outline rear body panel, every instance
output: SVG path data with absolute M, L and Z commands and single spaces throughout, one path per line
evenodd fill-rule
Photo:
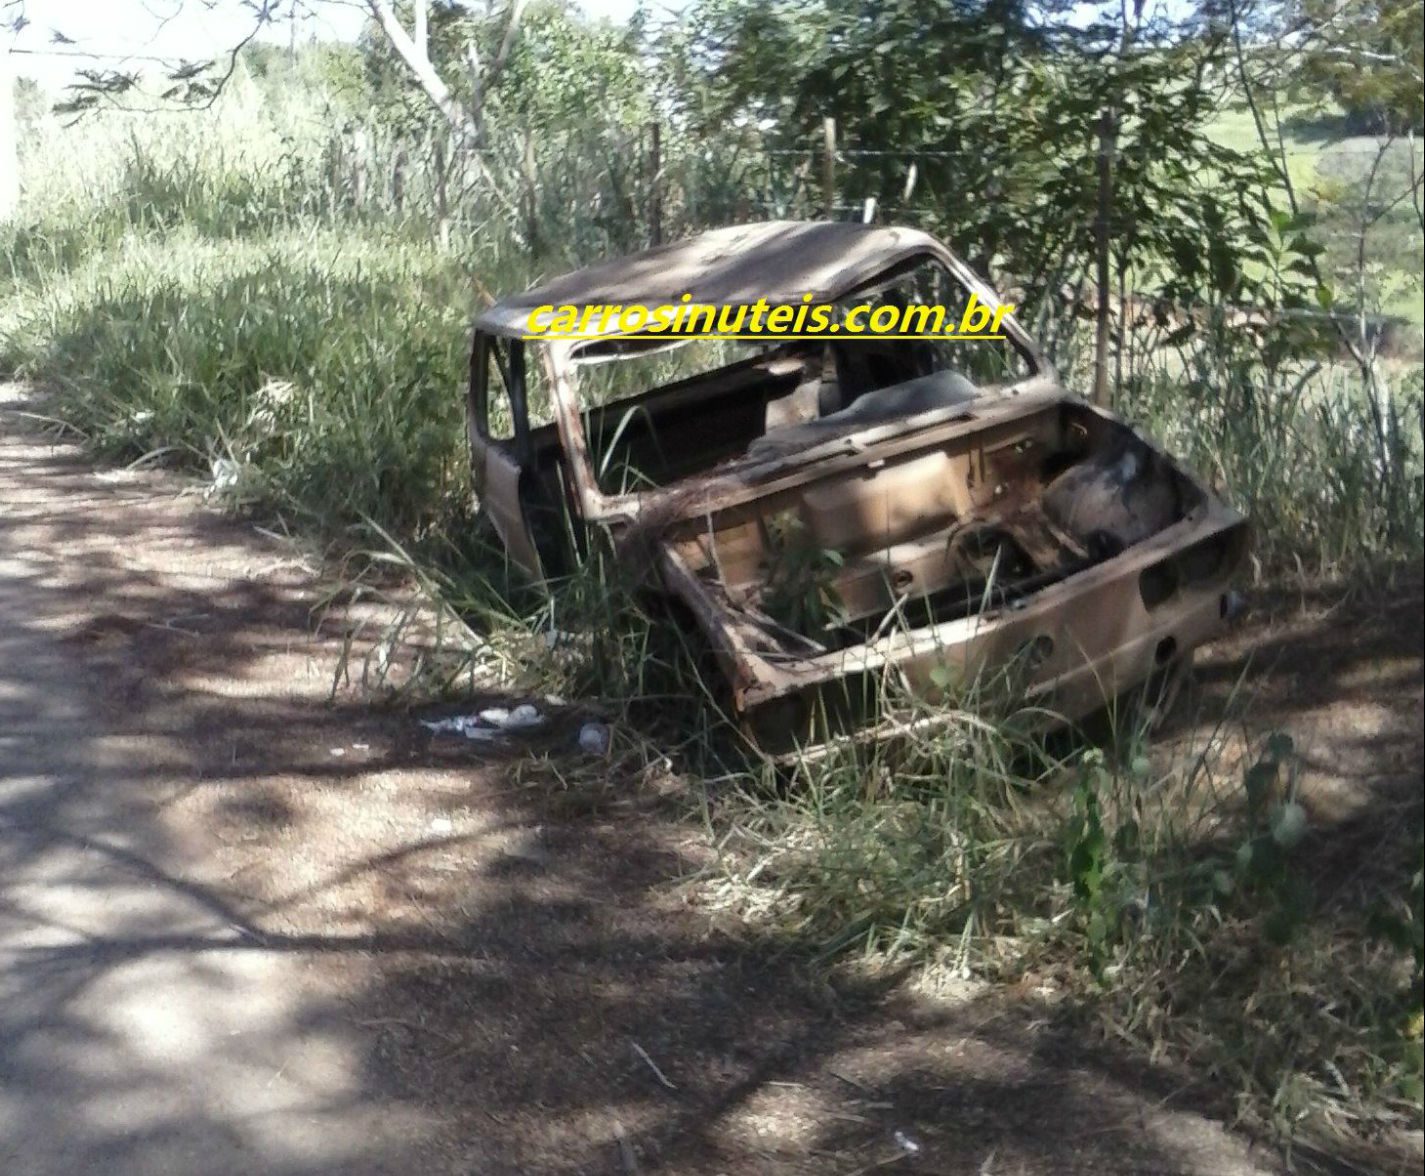
M 833 474 L 719 511 L 705 511 L 668 531 L 658 550 L 664 585 L 694 613 L 717 652 L 739 713 L 760 744 L 816 742 L 847 722 L 857 724 L 889 696 L 907 694 L 936 705 L 972 698 L 999 672 L 1014 666 L 1018 696 L 1043 710 L 1045 723 L 1077 720 L 1176 662 L 1228 623 L 1227 593 L 1247 547 L 1246 522 L 1115 417 L 1068 398 L 997 404 L 929 446 L 891 458 L 869 449 L 855 472 Z M 840 557 L 830 575 L 839 614 L 813 650 L 766 615 L 757 591 L 776 555 L 767 522 L 789 513 L 801 523 L 816 550 L 835 550 Z M 1119 498 L 1144 498 L 1136 513 L 1092 500 L 1105 452 L 1121 463 L 1136 454 L 1143 470 Z M 963 559 L 963 536 L 979 536 L 979 561 Z M 826 687 L 849 683 L 852 697 L 828 695 Z

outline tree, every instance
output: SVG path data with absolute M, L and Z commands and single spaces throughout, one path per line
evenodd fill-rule
M 233 9 L 244 11 L 249 17 L 248 29 L 218 56 L 207 60 L 176 59 L 165 63 L 161 73 L 164 88 L 156 97 L 163 104 L 179 106 L 210 105 L 232 77 L 240 56 L 263 30 L 300 13 L 317 10 L 326 5 L 356 6 L 369 13 L 375 28 L 433 107 L 459 132 L 480 135 L 486 97 L 497 82 L 517 38 L 529 0 L 508 0 L 498 18 L 490 8 L 485 17 L 498 20 L 503 30 L 494 58 L 483 60 L 473 38 L 464 45 L 463 63 L 468 84 L 463 88 L 431 60 L 428 36 L 429 0 L 410 0 L 398 14 L 396 0 L 227 0 Z M 136 68 L 80 70 L 62 110 L 79 114 L 103 104 L 121 104 L 128 98 L 145 93 L 144 80 Z M 471 12 L 470 5 L 453 0 L 438 5 L 438 11 L 446 14 Z M 17 15 L 11 24 L 25 25 L 24 0 L 3 0 Z M 222 0 L 195 0 L 209 5 Z
M 577 122 L 634 121 L 647 117 L 650 107 L 636 31 L 592 21 L 566 0 L 535 0 L 481 14 L 454 3 L 437 4 L 425 17 L 424 58 L 413 65 L 397 37 L 381 29 L 364 41 L 369 79 L 374 92 L 385 98 L 418 90 L 429 110 L 450 108 L 475 128 L 479 145 L 488 147 L 492 117 L 509 127 L 567 126 Z M 423 80 L 429 71 L 442 80 L 448 92 L 432 105 L 430 88 Z M 399 9 L 388 10 L 398 26 L 405 17 Z
M 546 126 L 619 120 L 650 108 L 639 68 L 636 33 L 589 21 L 567 0 L 235 0 L 225 1 L 251 18 L 246 32 L 213 60 L 164 62 L 158 94 L 136 68 L 83 70 L 60 109 L 77 116 L 104 105 L 188 107 L 211 105 L 233 76 L 241 55 L 251 54 L 260 31 L 299 14 L 339 4 L 361 10 L 371 17 L 362 44 L 367 79 L 389 119 L 398 107 L 405 127 L 428 129 L 432 117 L 445 127 L 454 153 L 480 176 L 481 185 L 510 218 L 533 226 L 535 132 Z
M 16 103 L 16 84 L 9 67 L 9 54 L 7 50 L 0 50 L 0 223 L 14 215 L 19 197 L 18 146 L 15 115 Z
M 1302 80 L 1307 86 L 1320 86 L 1340 103 L 1357 133 L 1402 133 L 1425 129 L 1425 13 L 1421 0 L 1292 0 L 1282 15 L 1284 25 L 1301 44 Z
M 19 198 L 18 138 L 16 126 L 16 85 L 10 66 L 10 51 L 8 46 L 0 42 L 0 223 L 14 214 Z M 22 30 L 27 23 L 24 0 L 4 0 L 0 5 L 0 36 L 7 32 L 13 35 Z
M 1034 291 L 1081 281 L 1094 252 L 1100 193 L 1096 166 L 1104 110 L 1114 111 L 1112 237 L 1118 273 L 1152 258 L 1174 258 L 1173 293 L 1197 301 L 1205 284 L 1233 291 L 1247 276 L 1233 261 L 1233 239 L 1263 222 L 1261 166 L 1212 142 L 1204 130 L 1221 96 L 1213 67 L 1227 61 L 1224 37 L 1197 11 L 1181 22 L 1160 18 L 1136 24 L 1127 43 L 1118 4 L 1102 5 L 1087 22 L 1082 8 L 993 0 L 707 0 L 691 15 L 697 30 L 687 57 L 702 79 L 695 113 L 710 129 L 743 118 L 764 127 L 774 146 L 789 148 L 811 143 L 825 115 L 836 118 L 843 151 L 857 165 L 847 170 L 842 193 L 850 205 L 872 196 L 895 209 L 898 195 L 914 186 L 914 198 L 901 214 L 920 217 L 948 237 L 987 276 Z
M 364 41 L 368 78 L 384 121 L 408 128 L 426 127 L 433 112 L 479 171 L 486 187 L 510 216 L 526 246 L 537 247 L 541 204 L 565 205 L 557 193 L 563 179 L 589 159 L 602 157 L 610 199 L 606 224 L 610 243 L 628 244 L 636 222 L 629 183 L 628 134 L 640 131 L 653 108 L 636 30 L 591 20 L 568 0 L 518 0 L 480 12 L 465 4 L 439 3 L 422 14 L 419 5 L 397 9 L 387 0 L 371 0 L 378 21 Z M 627 219 L 620 232 L 613 221 Z

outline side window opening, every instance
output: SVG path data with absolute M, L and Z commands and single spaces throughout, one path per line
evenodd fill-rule
M 488 440 L 504 445 L 512 444 L 516 431 L 510 365 L 505 346 L 498 338 L 487 337 L 478 344 L 474 360 L 476 367 L 476 428 Z
M 552 376 L 538 354 L 531 354 L 520 341 L 489 338 L 486 343 L 484 414 L 481 432 L 491 440 L 507 446 L 517 446 L 523 450 L 530 440 L 527 433 L 553 426 L 554 421 Z

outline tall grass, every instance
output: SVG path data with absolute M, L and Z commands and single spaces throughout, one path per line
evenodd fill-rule
M 1394 364 L 1370 386 L 1355 371 L 1339 365 L 1303 364 L 1272 374 L 1238 357 L 1224 363 L 1224 348 L 1193 353 L 1187 362 L 1146 361 L 1123 391 L 1124 409 L 1253 519 L 1255 555 L 1268 576 L 1288 569 L 1344 579 L 1379 567 L 1419 560 L 1425 550 L 1425 484 L 1421 425 L 1425 370 L 1418 364 Z
M 342 176 L 327 174 L 321 157 L 330 132 L 322 121 L 240 85 L 212 110 L 154 120 L 116 114 L 66 132 L 51 124 L 32 136 L 22 217 L 0 232 L 0 353 L 0 367 L 42 380 L 54 390 L 56 410 L 106 455 L 127 460 L 162 449 L 172 461 L 211 476 L 240 498 L 334 533 L 365 518 L 402 537 L 418 536 L 469 514 L 468 476 L 460 417 L 470 321 L 481 290 L 523 283 L 528 264 L 512 256 L 500 227 L 445 248 L 414 224 L 378 222 L 345 205 Z
M 123 116 L 29 137 L 26 208 L 0 235 L 0 367 L 45 383 L 59 415 L 115 460 L 160 455 L 240 503 L 343 541 L 352 580 L 365 590 L 394 562 L 438 596 L 451 622 L 475 631 L 482 669 L 522 688 L 592 700 L 659 742 L 642 761 L 676 760 L 721 852 L 703 896 L 829 958 L 851 952 L 965 974 L 1048 978 L 1147 1049 L 1191 1060 L 1243 1094 L 1243 1111 L 1291 1130 L 1302 1120 L 1380 1124 L 1419 1113 L 1419 1030 L 1407 1021 L 1419 991 L 1419 885 L 1409 845 L 1380 872 L 1393 934 L 1368 927 L 1364 901 L 1300 902 L 1306 867 L 1293 840 L 1289 748 L 1264 744 L 1246 772 L 1224 777 L 1207 749 L 1155 767 L 1127 713 L 1117 726 L 1121 754 L 1024 738 L 968 700 L 944 732 L 905 744 L 844 748 L 784 775 L 739 756 L 717 710 L 717 681 L 678 627 L 595 558 L 546 596 L 517 583 L 472 518 L 461 411 L 470 318 L 482 292 L 522 288 L 543 269 L 518 244 L 514 227 L 472 202 L 448 243 L 411 210 L 361 205 L 331 157 L 331 124 L 310 94 L 285 99 L 238 87 L 209 112 L 163 123 Z M 1334 370 L 1309 378 L 1268 372 L 1226 345 L 1131 371 L 1123 406 L 1255 518 L 1263 577 L 1303 563 L 1311 573 L 1360 574 L 1421 555 L 1420 373 L 1404 373 L 1390 395 L 1384 434 L 1362 389 Z M 544 219 L 567 236 L 548 245 L 558 259 L 586 255 L 615 230 L 580 220 L 573 195 L 561 188 L 563 205 Z M 704 207 L 714 216 L 730 203 L 725 176 L 710 174 Z M 462 667 L 440 663 L 438 682 L 457 685 Z
M 332 529 L 368 516 L 402 535 L 418 534 L 459 509 L 469 488 L 458 397 L 472 297 L 461 262 L 399 240 L 338 230 L 273 233 L 259 240 L 215 244 L 186 229 L 164 234 L 161 242 L 139 236 L 51 281 L 7 312 L 3 356 L 21 373 L 41 376 L 56 387 L 56 408 L 106 454 L 128 458 L 163 447 L 202 471 L 224 462 L 244 495 Z
M 1237 1116 L 1283 1141 L 1374 1166 L 1389 1148 L 1373 1153 L 1361 1143 L 1421 1125 L 1422 852 L 1419 832 L 1398 814 L 1386 822 L 1395 832 L 1369 843 L 1369 861 L 1350 861 L 1366 841 L 1332 847 L 1333 866 L 1322 862 L 1323 842 L 1308 836 L 1291 739 L 1276 733 L 1258 737 L 1241 768 L 1226 759 L 1221 727 L 1197 747 L 1168 756 L 1147 754 L 1143 729 L 1130 711 L 1120 711 L 1107 751 L 1072 736 L 1046 743 L 1016 741 L 1007 726 L 967 720 L 907 748 L 849 747 L 775 785 L 755 772 L 723 781 L 708 818 L 720 848 L 717 871 L 702 892 L 706 904 L 780 933 L 824 957 L 852 953 L 874 967 L 910 962 L 931 985 L 975 977 L 1034 991 L 1056 1015 L 1159 1060 L 1186 1066 L 1210 1093 L 1234 1095 Z

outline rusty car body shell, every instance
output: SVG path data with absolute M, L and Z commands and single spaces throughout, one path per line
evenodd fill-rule
M 862 398 L 950 385 L 944 371 L 858 391 L 844 412 L 787 418 L 785 407 L 811 361 L 784 348 L 597 409 L 580 401 L 580 362 L 599 342 L 556 340 L 529 344 L 530 313 L 539 306 L 674 303 L 682 294 L 714 305 L 794 305 L 808 292 L 819 302 L 844 303 L 921 264 L 932 264 L 994 309 L 1000 298 L 943 244 L 917 230 L 832 223 L 773 222 L 725 229 L 584 269 L 498 303 L 475 318 L 468 416 L 475 489 L 514 561 L 536 578 L 547 572 L 537 514 L 605 532 L 646 559 L 650 581 L 686 607 L 712 646 L 747 734 L 770 750 L 817 741 L 839 729 L 874 728 L 876 708 L 894 692 L 936 708 L 1004 667 L 1017 666 L 1019 693 L 1055 722 L 1076 720 L 1183 660 L 1228 622 L 1228 589 L 1247 552 L 1247 521 L 1153 443 L 1116 416 L 1070 393 L 1012 312 L 1001 321 L 1024 370 L 1011 382 L 865 421 L 846 416 Z M 836 632 L 803 633 L 770 617 L 764 606 L 786 519 L 819 551 L 834 553 L 826 571 L 838 605 Z M 633 490 L 602 487 L 589 440 L 627 403 L 619 429 L 635 415 L 667 442 L 670 470 L 691 463 L 693 471 Z M 491 357 L 502 345 L 514 435 L 497 440 L 490 427 Z M 526 351 L 534 351 L 553 423 L 533 428 L 523 398 Z

